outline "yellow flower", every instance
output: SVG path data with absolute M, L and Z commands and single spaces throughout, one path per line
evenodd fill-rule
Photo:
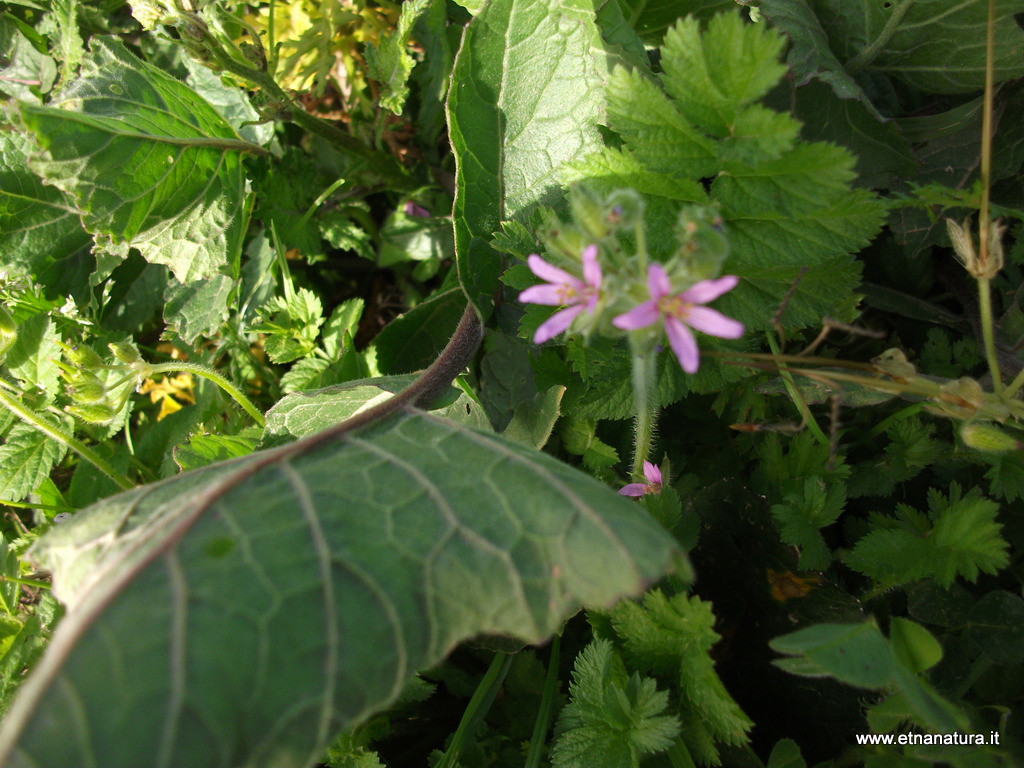
M 172 376 L 165 376 L 158 382 L 152 379 L 146 379 L 139 388 L 140 394 L 149 394 L 151 401 L 155 403 L 159 402 L 161 406 L 157 418 L 158 422 L 168 415 L 179 410 L 185 405 L 194 405 L 193 382 L 191 373 L 180 373 Z

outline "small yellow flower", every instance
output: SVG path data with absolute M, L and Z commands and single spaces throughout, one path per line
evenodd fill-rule
M 159 382 L 152 379 L 146 379 L 138 389 L 141 394 L 149 394 L 152 403 L 159 402 L 161 406 L 157 418 L 158 422 L 168 415 L 177 411 L 186 405 L 195 404 L 192 375 L 188 373 L 180 373 L 172 376 L 165 376 Z

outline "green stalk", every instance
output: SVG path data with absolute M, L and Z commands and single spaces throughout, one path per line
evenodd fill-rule
M 998 396 L 1003 395 L 1003 384 L 995 344 L 991 300 L 991 292 L 990 279 L 986 277 L 978 277 L 979 305 L 979 311 L 983 342 L 987 362 L 993 381 L 993 391 Z M 987 236 L 987 232 L 981 232 L 981 242 L 985 243 Z M 986 223 L 986 218 L 981 220 Z
M 126 490 L 134 488 L 134 484 L 119 472 L 104 459 L 86 445 L 55 425 L 41 418 L 36 413 L 22 405 L 17 399 L 0 390 L 0 403 L 23 421 L 49 437 L 64 445 L 95 466 L 117 484 L 121 488 Z
M 514 657 L 512 654 L 496 653 L 488 669 L 469 702 L 458 727 L 447 749 L 435 768 L 454 768 L 457 764 L 465 742 L 486 715 L 510 667 Z
M 550 727 L 557 691 L 559 661 L 560 655 L 560 635 L 556 634 L 552 639 L 547 673 L 544 688 L 526 758 L 524 768 L 540 768 L 542 758 L 547 740 L 547 734 Z
M 805 424 L 821 445 L 826 446 L 830 445 L 830 441 L 816 421 L 799 390 L 796 386 L 791 373 L 783 363 L 777 362 L 779 372 L 789 395 L 800 413 Z M 770 334 L 766 334 L 767 341 L 774 356 L 778 356 L 780 352 L 775 338 Z
M 148 378 L 157 373 L 184 372 L 191 373 L 209 380 L 218 386 L 238 403 L 256 422 L 261 428 L 265 426 L 265 419 L 263 415 L 245 395 L 242 391 L 226 378 L 211 368 L 194 363 L 176 362 L 170 362 L 153 365 L 147 365 L 139 370 L 139 374 L 144 378 Z
M 0 581 L 16 583 L 23 586 L 45 589 L 50 589 L 53 587 L 50 583 L 41 581 L 10 576 L 0 575 Z M 8 610 L 7 613 L 14 613 Z
M 636 334 L 631 336 L 632 355 L 632 379 L 635 407 L 635 443 L 632 472 L 635 477 L 643 477 L 643 464 L 650 456 L 657 410 L 654 400 L 656 381 L 655 367 L 656 355 L 652 349 L 642 353 L 639 349 Z

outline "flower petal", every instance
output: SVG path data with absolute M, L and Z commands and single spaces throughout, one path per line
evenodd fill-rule
M 549 263 L 536 254 L 530 254 L 527 259 L 528 266 L 534 274 L 547 282 L 560 285 L 569 285 L 579 290 L 583 289 L 585 285 L 580 279 Z
M 578 304 L 557 312 L 538 327 L 533 338 L 535 344 L 542 344 L 566 330 L 575 318 L 583 309 L 583 304 Z
M 696 342 L 691 332 L 682 321 L 677 318 L 670 316 L 665 318 L 665 327 L 671 347 L 684 371 L 691 374 L 696 373 L 699 368 L 699 350 Z
M 646 492 L 646 485 L 642 483 L 633 483 L 625 486 L 618 491 L 619 495 L 634 497 L 638 497 L 643 496 Z
M 565 292 L 563 287 L 559 285 L 546 284 L 529 287 L 520 293 L 519 297 L 519 301 L 523 303 L 533 303 L 552 306 L 561 306 L 565 303 L 564 296 Z
M 685 302 L 695 304 L 705 304 L 716 299 L 725 293 L 735 288 L 739 280 L 737 276 L 728 275 L 717 279 L 698 282 L 680 294 L 680 298 Z
M 648 461 L 644 461 L 643 470 L 645 478 L 653 485 L 662 485 L 662 476 L 659 467 Z
M 657 305 L 656 301 L 652 300 L 643 303 L 624 313 L 613 318 L 612 323 L 617 328 L 628 330 L 634 330 L 652 325 L 659 319 L 660 315 L 657 309 Z
M 695 329 L 709 335 L 721 338 L 732 339 L 740 338 L 744 332 L 744 325 L 738 321 L 728 317 L 713 309 L 701 306 L 689 308 L 686 318 L 686 323 Z
M 663 267 L 657 263 L 651 263 L 648 268 L 647 285 L 652 300 L 657 300 L 671 293 L 671 286 L 670 281 Z
M 602 281 L 602 274 L 600 266 L 597 259 L 598 249 L 596 245 L 590 245 L 585 248 L 582 255 L 584 282 L 593 289 L 599 289 Z

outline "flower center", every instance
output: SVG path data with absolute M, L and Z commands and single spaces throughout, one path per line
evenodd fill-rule
M 678 295 L 668 295 L 658 298 L 657 307 L 659 313 L 666 316 L 672 316 L 681 320 L 686 319 L 693 304 L 685 301 Z

